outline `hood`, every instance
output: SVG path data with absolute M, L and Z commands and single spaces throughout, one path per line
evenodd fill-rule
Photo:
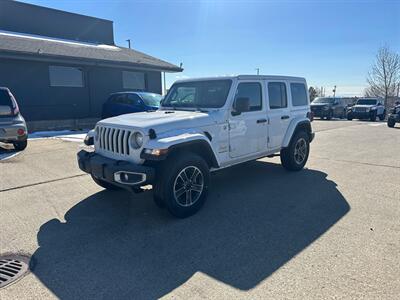
M 318 107 L 325 106 L 330 106 L 330 104 L 328 103 L 311 103 L 310 106 L 314 106 Z
M 159 110 L 155 111 L 126 114 L 102 120 L 97 123 L 101 125 L 109 125 L 121 128 L 134 128 L 143 131 L 146 135 L 149 129 L 154 129 L 157 134 L 165 132 L 174 129 L 181 129 L 211 125 L 215 122 L 211 112 L 188 111 L 168 110 Z
M 369 108 L 377 106 L 375 105 L 360 105 L 362 104 L 358 105 L 357 104 L 352 107 L 365 108 Z

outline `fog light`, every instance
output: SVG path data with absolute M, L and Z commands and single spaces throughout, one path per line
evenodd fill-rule
M 20 136 L 24 135 L 25 134 L 25 130 L 21 128 L 17 130 L 17 134 Z

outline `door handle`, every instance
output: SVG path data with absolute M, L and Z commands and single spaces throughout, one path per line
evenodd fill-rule
M 266 123 L 267 121 L 267 119 L 258 119 L 257 122 L 257 124 L 262 123 Z
M 281 118 L 282 120 L 291 118 L 287 115 L 283 115 L 285 116 L 281 116 Z

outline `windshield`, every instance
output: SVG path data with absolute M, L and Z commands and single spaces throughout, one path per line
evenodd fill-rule
M 138 95 L 140 95 L 145 104 L 145 105 L 149 106 L 153 106 L 158 107 L 160 106 L 160 101 L 162 100 L 162 96 L 158 94 L 152 93 L 141 93 Z
M 218 108 L 222 107 L 225 103 L 231 86 L 231 80 L 211 80 L 207 81 L 198 81 L 177 83 L 172 86 L 163 103 L 163 106 L 177 108 Z
M 377 101 L 376 99 L 361 99 L 357 101 L 357 105 L 376 105 Z
M 319 98 L 315 99 L 312 103 L 322 103 L 333 104 L 335 102 L 335 98 Z

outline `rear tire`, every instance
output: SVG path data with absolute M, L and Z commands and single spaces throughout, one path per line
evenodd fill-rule
M 293 137 L 288 147 L 281 150 L 280 154 L 281 162 L 284 168 L 290 171 L 298 171 L 302 169 L 306 163 L 309 155 L 309 138 L 308 134 L 304 131 L 298 131 Z
M 333 112 L 331 111 L 329 111 L 327 117 L 326 116 L 327 120 L 331 120 L 333 116 Z
M 20 151 L 22 151 L 26 149 L 28 141 L 27 143 L 27 140 L 26 140 L 24 141 L 13 142 L 13 147 L 14 145 L 15 150 Z
M 184 152 L 180 152 L 168 158 L 168 159 L 161 168 L 159 177 L 156 183 L 154 200 L 157 205 L 160 203 L 165 206 L 172 215 L 178 218 L 185 218 L 194 214 L 199 211 L 206 201 L 209 182 L 209 166 L 203 158 L 193 153 Z
M 350 112 L 349 114 L 348 112 L 347 116 L 347 120 L 352 121 L 353 119 L 353 117 Z
M 91 176 L 92 178 L 95 183 L 101 187 L 103 187 L 105 189 L 114 191 L 119 190 L 121 190 L 121 188 L 117 186 L 103 180 L 97 178 L 92 175 Z

